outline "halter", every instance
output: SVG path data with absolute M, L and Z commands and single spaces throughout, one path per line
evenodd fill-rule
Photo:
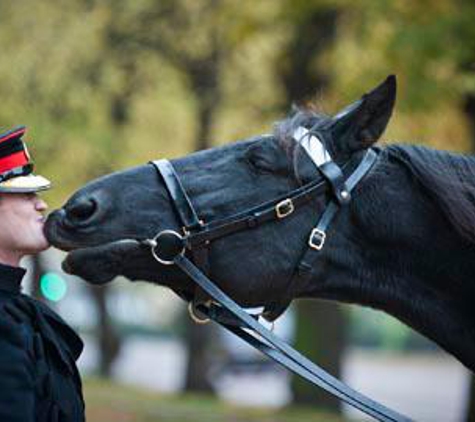
M 225 218 L 207 223 L 199 218 L 171 163 L 165 159 L 151 162 L 162 178 L 182 227 L 181 233 L 169 229 L 161 231 L 153 238 L 141 241 L 142 245 L 149 247 L 154 258 L 163 265 L 174 265 L 195 282 L 198 287 L 193 298 L 186 297 L 194 314 L 198 311 L 204 318 L 194 317 L 199 323 L 211 319 L 238 336 L 255 348 L 285 367 L 354 407 L 378 420 L 392 422 L 410 421 L 410 419 L 360 394 L 326 372 L 287 344 L 258 322 L 258 316 L 247 313 L 206 276 L 209 269 L 209 245 L 214 240 L 273 221 L 278 221 L 288 218 L 321 193 L 330 191 L 332 199 L 321 214 L 315 227 L 310 231 L 307 241 L 307 248 L 300 261 L 291 282 L 300 282 L 310 277 L 314 263 L 325 244 L 328 228 L 339 210 L 350 202 L 352 192 L 377 161 L 377 151 L 369 148 L 356 164 L 352 158 L 344 167 L 355 168 L 346 178 L 342 169 L 329 156 L 316 165 L 322 177 L 289 192 L 285 195 Z M 284 298 L 282 302 L 267 304 L 263 316 L 271 322 L 286 309 L 292 299 Z M 313 137 L 316 132 L 306 131 L 300 137 Z M 191 254 L 191 260 L 186 256 Z

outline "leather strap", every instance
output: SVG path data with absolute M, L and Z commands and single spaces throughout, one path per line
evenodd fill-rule
M 297 283 L 302 283 L 310 278 L 312 270 L 316 264 L 315 262 L 318 258 L 319 252 L 322 248 L 325 241 L 328 227 L 339 210 L 339 206 L 334 202 L 330 202 L 320 218 L 317 224 L 310 234 L 309 241 L 304 254 L 301 259 L 290 285 Z M 377 158 L 377 153 L 369 149 L 361 163 L 346 181 L 346 186 L 350 194 L 357 185 L 369 171 L 374 164 Z M 314 247 L 319 244 L 321 247 Z
M 151 161 L 151 164 L 155 166 L 159 174 L 161 175 L 171 199 L 174 208 L 185 228 L 190 231 L 201 227 L 201 223 L 188 196 L 181 183 L 179 178 L 170 162 L 165 159 L 160 159 L 162 160 Z
M 333 161 L 329 161 L 319 166 L 319 169 L 330 184 L 333 193 L 335 198 L 340 205 L 344 205 L 348 203 L 351 199 L 349 193 L 347 186 L 346 187 L 345 177 L 340 167 Z
M 319 179 L 318 183 L 313 183 L 301 188 L 297 189 L 290 194 L 250 209 L 244 212 L 204 225 L 200 231 L 193 233 L 188 237 L 187 242 L 191 248 L 203 243 L 212 241 L 240 231 L 254 228 L 266 222 L 277 219 L 276 210 L 277 205 L 291 199 L 294 213 L 300 207 L 315 198 L 315 194 L 328 190 L 327 184 L 323 181 Z
M 156 167 L 158 172 L 162 177 L 165 184 L 175 210 L 184 229 L 189 233 L 201 228 L 203 224 L 199 218 L 183 186 L 180 181 L 179 177 L 175 171 L 173 166 L 167 159 L 162 159 L 150 162 Z M 194 262 L 200 267 L 205 274 L 209 274 L 209 260 L 208 241 L 192 249 L 191 252 Z M 210 298 L 196 285 L 193 300 L 197 303 L 204 303 Z
M 190 261 L 183 255 L 177 255 L 174 260 L 175 264 L 207 293 L 211 297 L 225 308 L 241 322 L 243 328 L 228 324 L 222 325 L 242 338 L 252 346 L 259 350 L 289 369 L 297 373 L 318 386 L 356 408 L 380 421 L 389 422 L 409 422 L 410 419 L 372 400 L 349 387 L 323 370 L 280 339 L 260 324 L 243 310 L 210 280 Z M 250 329 L 253 336 L 242 329 Z
M 308 239 L 305 251 L 289 284 L 287 291 L 294 285 L 306 282 L 310 277 L 316 261 L 319 255 L 318 252 L 323 248 L 326 238 L 328 228 L 340 209 L 343 203 L 336 201 L 331 201 L 325 209 L 319 219 L 317 224 L 311 232 Z M 355 187 L 369 171 L 374 164 L 377 158 L 377 153 L 372 150 L 368 150 L 361 162 L 347 180 L 344 184 L 349 196 Z M 273 321 L 279 317 L 287 308 L 291 302 L 291 298 L 284 294 L 279 303 L 273 303 L 267 310 L 267 306 L 263 316 L 269 321 Z M 340 181 L 339 186 L 343 186 Z M 347 201 L 343 201 L 344 206 Z M 327 162 L 324 166 L 331 163 Z
M 349 404 L 377 419 L 386 422 L 405 422 L 409 419 L 364 396 L 330 375 L 273 334 L 259 323 L 254 316 L 249 315 L 216 286 L 203 272 L 184 255 L 182 245 L 178 246 L 172 262 L 196 283 L 198 289 L 221 305 L 218 309 L 214 306 L 203 307 L 203 312 L 218 323 L 234 333 L 254 347 L 292 371 L 298 374 Z M 255 226 L 264 222 L 287 217 L 298 207 L 313 198 L 313 194 L 327 189 L 327 184 L 323 181 L 313 182 L 293 191 L 281 200 L 280 198 L 214 223 L 205 225 L 201 223 L 172 166 L 166 159 L 152 162 L 163 178 L 177 213 L 188 232 L 182 240 L 190 250 L 205 246 L 212 240 Z M 371 168 L 377 157 L 376 152 L 369 150 L 345 183 L 340 174 L 331 165 L 325 175 L 334 191 L 345 184 L 349 193 Z M 312 232 L 312 237 L 325 232 L 343 202 L 338 200 L 330 202 L 321 216 L 317 225 Z M 155 243 L 148 238 L 141 243 L 152 247 L 152 252 L 160 263 L 158 242 L 166 238 L 157 234 Z M 301 273 L 302 265 L 312 268 L 305 259 L 310 252 L 310 260 L 314 258 L 313 251 L 307 251 L 296 273 Z M 310 236 L 309 243 L 311 249 L 317 249 L 311 244 L 318 241 Z M 208 261 L 204 253 L 198 261 Z M 276 304 L 275 309 L 281 311 L 282 307 Z M 204 262 L 198 263 L 205 268 Z M 170 260 L 166 256 L 165 263 Z M 199 230 L 194 232 L 190 229 Z

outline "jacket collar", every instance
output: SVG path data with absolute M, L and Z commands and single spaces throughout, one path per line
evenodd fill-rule
M 5 291 L 11 293 L 21 293 L 21 283 L 26 271 L 24 268 L 19 267 L 15 267 L 8 265 L 0 263 L 0 291 Z

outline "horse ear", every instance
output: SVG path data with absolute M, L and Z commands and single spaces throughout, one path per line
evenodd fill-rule
M 347 152 L 352 152 L 368 148 L 377 141 L 384 131 L 389 121 L 394 107 L 396 95 L 396 77 L 390 74 L 385 81 L 354 103 L 347 107 L 332 118 L 332 122 L 330 126 L 330 130 L 335 143 L 335 149 Z

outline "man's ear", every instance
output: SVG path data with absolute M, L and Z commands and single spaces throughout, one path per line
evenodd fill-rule
M 343 110 L 333 117 L 329 128 L 331 132 L 335 150 L 348 153 L 368 148 L 377 141 L 384 131 L 389 121 L 394 107 L 396 95 L 396 77 L 390 74 L 387 79 L 373 90 L 366 94 L 360 99 Z

